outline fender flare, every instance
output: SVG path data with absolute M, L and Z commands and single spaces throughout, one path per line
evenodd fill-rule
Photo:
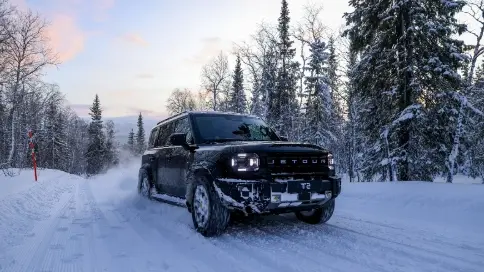
M 138 184 L 139 186 L 142 178 L 142 173 L 145 172 L 147 173 L 148 177 L 153 184 L 154 181 L 153 176 L 153 172 L 150 164 L 144 163 L 146 164 L 141 165 L 140 170 L 139 168 L 138 179 Z
M 187 186 L 185 198 L 186 200 L 186 204 L 190 212 L 191 208 L 192 201 L 193 195 L 193 189 L 194 181 L 199 177 L 205 177 L 210 181 L 214 180 L 211 172 L 208 168 L 204 167 L 199 167 L 190 172 L 187 176 Z

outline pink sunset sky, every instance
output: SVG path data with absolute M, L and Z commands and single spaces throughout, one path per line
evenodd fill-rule
M 188 0 L 146 0 L 140 1 L 114 0 L 15 0 L 12 2 L 20 8 L 30 8 L 41 13 L 51 24 L 49 31 L 52 46 L 57 52 L 63 63 L 56 68 L 51 68 L 46 71 L 45 81 L 59 84 L 68 102 L 81 116 L 85 116 L 95 94 L 99 94 L 104 111 L 105 116 L 115 116 L 134 115 L 141 111 L 146 115 L 157 116 L 165 115 L 165 101 L 174 88 L 189 88 L 196 91 L 200 88 L 200 68 L 221 50 L 231 54 L 234 42 L 246 41 L 255 31 L 259 22 L 276 23 L 280 12 L 281 0 L 206 0 L 202 1 Z M 347 1 L 323 0 L 288 0 L 292 23 L 296 22 L 302 17 L 305 5 L 311 3 L 322 4 L 324 8 L 321 18 L 328 27 L 336 30 L 344 24 L 343 13 L 349 10 Z

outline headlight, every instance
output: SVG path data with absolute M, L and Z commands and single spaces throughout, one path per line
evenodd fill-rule
M 328 166 L 330 170 L 334 170 L 334 161 L 333 156 L 330 152 L 328 155 Z
M 231 158 L 230 163 L 231 167 L 236 171 L 242 172 L 257 171 L 259 170 L 260 161 L 258 155 L 254 153 L 240 153 Z

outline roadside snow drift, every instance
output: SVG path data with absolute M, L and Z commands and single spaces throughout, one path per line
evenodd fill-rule
M 31 171 L 25 171 L 15 178 L 0 177 L 0 271 L 187 271 L 278 271 L 372 271 L 452 271 L 479 272 L 484 268 L 484 185 L 470 184 L 441 184 L 419 182 L 385 183 L 344 183 L 342 195 L 338 198 L 334 217 L 325 225 L 308 225 L 300 222 L 292 215 L 264 217 L 232 225 L 222 237 L 206 239 L 193 230 L 190 214 L 185 209 L 140 198 L 136 192 L 138 162 L 89 180 L 52 170 L 41 171 L 39 183 L 33 182 Z

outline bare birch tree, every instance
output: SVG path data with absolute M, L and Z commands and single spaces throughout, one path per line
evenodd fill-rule
M 221 92 L 225 82 L 230 76 L 230 73 L 228 63 L 228 57 L 221 51 L 212 61 L 205 65 L 202 69 L 202 82 L 203 86 L 208 92 L 212 93 L 213 101 L 213 111 L 217 110 L 217 102 L 220 91 Z
M 17 112 L 27 94 L 25 84 L 41 75 L 42 69 L 50 65 L 55 65 L 58 63 L 56 57 L 48 46 L 48 42 L 46 34 L 48 23 L 38 15 L 30 11 L 25 12 L 15 11 L 15 15 L 5 31 L 9 41 L 5 45 L 5 81 L 7 88 L 7 96 L 10 100 L 11 108 L 9 114 L 11 125 L 10 149 L 7 161 L 7 165 L 12 166 L 14 156 L 16 149 L 16 133 L 22 133 L 18 125 L 18 120 Z

